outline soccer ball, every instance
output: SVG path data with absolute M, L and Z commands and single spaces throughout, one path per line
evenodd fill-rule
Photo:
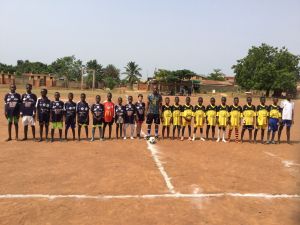
M 155 144 L 156 140 L 154 137 L 150 137 L 149 140 L 149 141 L 151 144 Z

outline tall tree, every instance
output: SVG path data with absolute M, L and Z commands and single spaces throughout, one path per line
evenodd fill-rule
M 210 73 L 207 77 L 207 79 L 212 80 L 223 81 L 225 80 L 225 76 L 224 73 L 222 73 L 221 69 L 214 69 L 212 73 Z
M 93 72 L 90 70 L 94 70 L 95 72 L 95 86 L 97 87 L 98 82 L 99 82 L 103 81 L 104 75 L 104 70 L 102 65 L 98 63 L 96 59 L 95 59 L 87 62 L 86 67 L 88 71 L 87 82 L 90 88 L 92 86 L 93 80 Z
M 232 67 L 234 69 L 236 81 L 238 85 L 247 90 L 253 89 L 258 90 L 265 90 L 268 97 L 270 92 L 272 89 L 278 95 L 280 95 L 282 91 L 288 91 L 293 92 L 296 88 L 296 81 L 299 80 L 299 63 L 300 57 L 291 53 L 284 47 L 280 49 L 271 46 L 266 44 L 263 44 L 258 47 L 253 46 L 248 52 L 247 56 L 237 61 L 237 64 Z
M 67 57 L 59 58 L 51 64 L 51 67 L 58 78 L 64 78 L 65 80 L 65 86 L 68 87 L 68 84 L 70 80 L 72 80 L 77 81 L 81 79 L 81 72 L 82 64 L 81 60 L 78 60 L 74 57 L 76 56 L 65 56 Z
M 135 62 L 131 61 L 126 65 L 124 74 L 126 75 L 125 79 L 129 85 L 130 88 L 132 89 L 135 82 L 139 81 L 142 76 L 140 72 L 141 70 L 141 68 Z
M 110 64 L 106 66 L 103 71 L 103 80 L 105 84 L 105 86 L 111 89 L 113 89 L 119 82 L 120 84 L 120 70 L 115 67 L 114 65 Z

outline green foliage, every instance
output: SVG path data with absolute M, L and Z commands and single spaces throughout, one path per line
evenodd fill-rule
M 16 72 L 17 76 L 21 76 L 24 73 L 42 74 L 48 74 L 53 72 L 51 66 L 49 66 L 46 64 L 39 62 L 31 62 L 28 60 L 22 61 L 24 60 L 18 60 L 17 63 L 16 68 Z
M 15 72 L 16 72 L 16 67 L 11 65 L 8 65 L 0 63 L 0 72 L 8 73 L 12 73 L 11 74 Z
M 155 79 L 160 80 L 158 81 L 171 82 L 175 82 L 187 79 L 191 79 L 191 77 L 195 75 L 195 73 L 189 70 L 184 69 L 184 70 L 169 71 L 169 70 L 160 69 L 156 71 L 154 75 Z
M 280 49 L 270 46 L 266 44 L 262 44 L 261 46 L 257 47 L 253 46 L 248 52 L 248 55 L 244 58 L 237 61 L 237 64 L 232 67 L 234 69 L 236 81 L 238 85 L 247 90 L 253 89 L 260 90 L 265 90 L 267 95 L 269 94 L 270 90 L 276 91 L 278 93 L 285 91 L 294 91 L 296 88 L 296 83 L 299 78 L 299 63 L 300 57 L 292 54 L 284 47 Z
M 98 64 L 97 60 L 94 59 L 87 62 L 86 66 L 88 73 L 88 77 L 87 75 L 86 81 L 89 87 L 92 87 L 93 79 L 93 69 L 95 72 L 95 85 L 97 88 L 97 83 L 103 81 L 104 75 L 104 70 L 102 65 L 100 64 Z
M 105 86 L 109 88 L 109 89 L 113 89 L 116 85 L 120 83 L 120 70 L 115 67 L 114 65 L 110 64 L 103 69 L 103 79 Z
M 66 88 L 68 85 L 68 81 L 73 80 L 73 81 L 77 81 L 81 79 L 81 72 L 82 64 L 81 60 L 78 60 L 74 57 L 76 56 L 65 56 L 67 57 L 59 58 L 51 64 L 51 68 L 52 68 L 54 73 L 56 74 L 58 78 L 64 78 L 66 82 Z
M 105 86 L 111 90 L 118 84 L 118 81 L 115 79 L 111 77 L 105 77 L 104 80 Z
M 141 70 L 141 68 L 135 62 L 131 61 L 126 65 L 124 74 L 126 75 L 125 79 L 129 85 L 132 90 L 132 88 L 134 83 L 139 81 L 142 76 L 140 72 Z
M 208 80 L 212 80 L 223 81 L 225 80 L 225 76 L 224 73 L 221 72 L 221 69 L 214 69 L 212 73 L 210 73 L 207 77 Z

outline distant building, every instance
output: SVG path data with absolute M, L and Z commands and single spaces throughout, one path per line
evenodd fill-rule
M 2 72 L 0 74 L 0 84 L 15 84 L 15 74 L 11 74 Z
M 28 83 L 32 84 L 33 87 L 43 87 L 43 86 L 48 88 L 51 87 L 55 87 L 56 85 L 56 80 L 54 75 L 48 74 L 40 74 L 24 73 L 23 76 L 24 81 L 27 83 Z

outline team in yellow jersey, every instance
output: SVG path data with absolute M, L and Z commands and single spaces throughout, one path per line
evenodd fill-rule
M 256 143 L 256 139 L 259 128 L 261 131 L 261 143 L 264 143 L 264 136 L 265 130 L 267 127 L 268 123 L 268 119 L 269 113 L 268 106 L 265 105 L 266 100 L 264 96 L 260 98 L 260 105 L 257 106 L 256 111 L 256 126 L 254 134 L 254 140 Z
M 203 104 L 203 98 L 199 97 L 196 105 L 192 106 L 190 97 L 186 97 L 184 106 L 179 104 L 179 97 L 175 97 L 173 105 L 170 105 L 170 98 L 166 96 L 165 105 L 162 106 L 162 111 L 161 120 L 163 125 L 162 132 L 162 137 L 165 138 L 165 130 L 167 130 L 167 138 L 169 138 L 170 129 L 171 125 L 173 129 L 173 139 L 175 139 L 175 134 L 177 129 L 177 138 L 183 140 L 185 135 L 185 128 L 188 127 L 188 140 L 195 141 L 198 127 L 200 131 L 200 140 L 204 141 L 209 138 L 209 131 L 212 130 L 212 140 L 215 140 L 215 132 L 216 126 L 218 127 L 217 134 L 217 142 L 221 141 L 224 142 L 231 141 L 231 135 L 234 129 L 235 135 L 235 142 L 239 142 L 239 130 L 242 125 L 241 142 L 243 142 L 245 131 L 248 130 L 249 134 L 249 142 L 252 142 L 252 133 L 254 129 L 254 142 L 256 142 L 257 133 L 261 129 L 261 143 L 264 143 L 264 138 L 265 130 L 268 129 L 268 139 L 267 143 L 274 143 L 274 137 L 275 133 L 278 129 L 278 125 L 281 115 L 280 107 L 277 105 L 278 99 L 274 98 L 273 104 L 267 107 L 265 97 L 260 97 L 260 104 L 256 108 L 252 103 L 252 98 L 247 96 L 247 103 L 242 108 L 239 104 L 239 98 L 235 97 L 232 105 L 226 105 L 226 97 L 222 97 L 220 105 L 216 106 L 214 96 L 210 100 L 210 104 L 205 107 Z M 203 129 L 206 123 L 206 139 L 204 138 Z M 192 138 L 191 136 L 191 132 L 192 124 L 194 128 Z M 228 126 L 228 136 L 226 140 L 226 130 Z M 271 132 L 273 134 L 270 141 Z
M 193 117 L 194 115 L 194 127 L 193 138 L 193 142 L 196 138 L 197 127 L 200 131 L 200 140 L 205 141 L 204 137 L 203 136 L 203 128 L 205 121 L 206 115 L 205 110 L 205 106 L 203 104 L 203 99 L 204 98 L 200 97 L 198 99 L 198 103 L 199 104 L 195 105 L 194 109 L 193 113 L 194 111 Z

